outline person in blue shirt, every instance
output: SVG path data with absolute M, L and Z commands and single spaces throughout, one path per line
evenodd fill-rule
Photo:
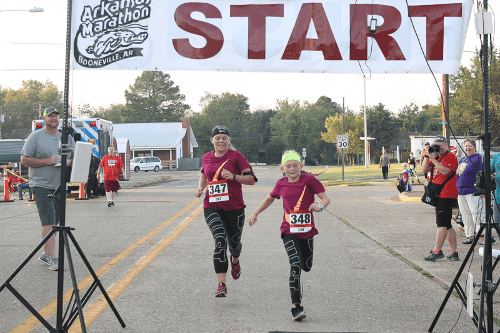
M 476 176 L 479 171 L 483 171 L 483 167 L 482 156 L 477 153 L 475 140 L 467 139 L 464 142 L 464 148 L 467 156 L 461 157 L 457 171 L 457 178 L 458 200 L 459 209 L 463 220 L 465 236 L 467 237 L 463 244 L 472 244 L 475 236 L 480 227 L 480 223 L 485 222 L 485 204 L 483 196 L 474 196 L 477 191 L 474 185 L 476 182 Z
M 492 177 L 495 182 L 495 188 L 494 195 L 492 199 L 493 207 L 493 217 L 495 223 L 500 223 L 500 186 L 500 153 L 496 153 L 492 158 L 490 163 L 490 167 L 492 175 Z

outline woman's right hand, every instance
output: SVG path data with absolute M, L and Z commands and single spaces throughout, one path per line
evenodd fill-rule
M 253 226 L 257 221 L 257 214 L 253 213 L 247 218 L 247 220 L 250 226 Z
M 201 196 L 203 193 L 204 189 L 200 188 L 197 188 L 195 191 L 195 195 L 197 198 L 201 197 Z

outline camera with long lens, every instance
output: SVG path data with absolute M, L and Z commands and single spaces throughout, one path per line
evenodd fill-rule
M 439 152 L 441 148 L 439 145 L 435 144 L 430 146 L 429 145 L 428 152 L 431 153 L 437 153 L 435 154 L 439 153 Z

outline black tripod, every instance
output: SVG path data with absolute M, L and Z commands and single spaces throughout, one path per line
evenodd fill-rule
M 70 230 L 75 230 L 68 226 L 54 226 L 42 241 L 31 253 L 5 282 L 0 287 L 0 292 L 5 288 L 11 291 L 16 298 L 51 332 L 67 332 L 79 314 L 82 332 L 86 333 L 86 330 L 82 308 L 88 301 L 98 286 L 122 327 L 126 326 L 91 266 Z M 26 300 L 10 283 L 24 267 L 38 252 L 49 239 L 53 235 L 59 232 L 60 240 L 59 245 L 59 249 L 66 249 L 67 258 L 73 286 L 73 292 L 72 297 L 75 296 L 75 303 L 71 306 L 71 300 L 63 317 L 59 309 L 63 310 L 58 301 L 57 325 L 56 329 L 50 325 Z M 70 244 L 69 239 L 70 239 L 88 269 L 94 280 L 81 299 L 78 287 L 78 282 L 76 278 L 73 261 L 70 249 Z M 64 273 L 64 256 L 59 256 L 59 276 Z M 63 283 L 58 279 L 58 289 Z M 61 244 L 61 237 L 63 240 Z
M 444 307 L 452 292 L 456 289 L 462 302 L 467 305 L 466 296 L 458 280 L 475 247 L 480 236 L 484 229 L 484 253 L 482 270 L 481 288 L 479 310 L 479 315 L 473 312 L 473 321 L 478 329 L 479 333 L 484 332 L 493 333 L 493 296 L 500 281 L 500 278 L 495 285 L 492 280 L 492 273 L 499 260 L 498 256 L 493 266 L 492 265 L 493 260 L 491 243 L 492 235 L 492 229 L 495 229 L 500 237 L 499 226 L 495 223 L 491 223 L 491 183 L 489 178 L 491 170 L 490 163 L 491 135 L 489 131 L 489 105 L 490 101 L 489 90 L 489 85 L 488 34 L 486 30 L 483 17 L 483 27 L 482 25 L 483 38 L 481 52 L 482 59 L 483 81 L 484 121 L 484 133 L 483 137 L 484 159 L 484 172 L 480 177 L 480 187 L 485 198 L 486 212 L 486 223 L 483 223 L 468 252 L 429 330 L 431 333 Z M 483 0 L 483 7 L 485 13 L 488 9 L 488 0 Z M 486 327 L 483 326 L 485 303 L 487 316 Z M 498 205 L 495 209 L 499 209 Z
M 491 229 L 494 228 L 499 236 L 500 238 L 500 230 L 498 224 L 486 222 L 482 224 L 462 263 L 462 264 L 455 277 L 428 331 L 432 332 L 447 302 L 454 290 L 456 291 L 463 304 L 467 307 L 467 297 L 466 293 L 460 284 L 459 279 L 469 260 L 475 249 L 475 247 L 483 232 L 485 230 L 484 257 L 485 266 L 483 263 L 483 274 L 482 281 L 487 281 L 483 287 L 482 283 L 481 288 L 480 313 L 479 318 L 475 310 L 473 312 L 473 316 L 472 320 L 478 329 L 478 332 L 486 332 L 486 328 L 482 326 L 482 320 L 477 320 L 483 316 L 484 301 L 485 293 L 487 301 L 492 303 L 493 296 L 500 282 L 500 277 L 496 283 L 492 285 L 491 280 L 486 280 L 487 270 L 485 267 L 490 267 L 490 274 L 495 268 L 500 260 L 500 256 L 496 258 L 495 263 L 491 267 L 492 256 L 491 254 Z M 493 318 L 493 309 L 487 306 L 488 312 L 489 313 L 488 318 Z M 488 232 L 489 227 L 490 231 Z
M 83 314 L 82 305 L 86 304 L 98 286 L 123 328 L 125 324 L 119 315 L 106 292 L 75 239 L 71 232 L 72 228 L 65 225 L 66 199 L 66 187 L 68 171 L 67 158 L 69 152 L 71 148 L 68 144 L 68 138 L 72 131 L 68 124 L 68 111 L 70 60 L 71 46 L 71 32 L 72 0 L 68 0 L 68 11 L 66 45 L 65 77 L 64 98 L 64 117 L 61 138 L 61 184 L 51 197 L 55 196 L 59 192 L 59 207 L 60 225 L 54 227 L 42 241 L 14 272 L 0 288 L 0 292 L 5 288 L 9 289 L 19 300 L 50 332 L 59 333 L 67 332 L 69 328 L 76 319 L 77 314 L 79 314 L 82 331 L 86 333 L 86 329 Z M 59 231 L 58 278 L 57 299 L 57 310 L 56 327 L 54 328 L 14 289 L 10 283 L 19 272 L 50 238 L 53 235 Z M 81 299 L 80 297 L 73 262 L 70 249 L 70 244 L 68 236 L 80 255 L 92 276 L 94 281 Z M 63 308 L 64 302 L 63 298 L 64 290 L 64 252 L 65 248 L 67 256 L 69 269 L 73 285 L 73 294 L 75 298 L 75 303 L 70 311 L 71 301 L 63 315 Z

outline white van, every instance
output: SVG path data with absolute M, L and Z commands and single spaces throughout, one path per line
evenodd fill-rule
M 146 156 L 144 157 L 137 157 L 130 160 L 130 168 L 131 172 L 132 170 L 136 172 L 144 170 L 144 171 L 153 170 L 157 173 L 161 168 L 162 170 L 162 164 L 161 160 L 157 157 L 153 156 Z

